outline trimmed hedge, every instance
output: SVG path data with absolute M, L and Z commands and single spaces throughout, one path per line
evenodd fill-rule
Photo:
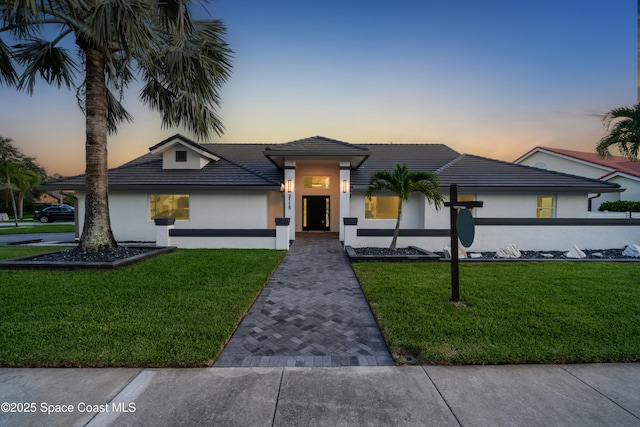
M 598 209 L 599 211 L 620 212 L 640 212 L 640 201 L 629 201 L 623 200 L 610 202 L 612 201 L 603 202 Z

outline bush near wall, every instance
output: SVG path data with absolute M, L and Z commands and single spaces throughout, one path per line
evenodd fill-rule
M 620 201 L 611 201 L 603 202 L 600 206 L 598 210 L 600 211 L 619 212 L 640 212 L 640 201 L 629 201 L 624 200 Z

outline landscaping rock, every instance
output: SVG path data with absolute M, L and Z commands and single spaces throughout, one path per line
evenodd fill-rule
M 634 257 L 640 257 L 640 245 L 634 244 L 629 244 L 624 250 L 622 254 L 623 256 Z
M 458 258 L 461 259 L 467 258 L 467 254 L 466 250 L 462 247 L 458 247 Z M 451 258 L 451 249 L 448 245 L 443 248 L 445 258 Z
M 553 258 L 554 256 L 553 254 L 547 253 L 540 253 L 540 256 L 543 258 Z
M 573 245 L 571 249 L 567 252 L 566 251 L 565 255 L 567 258 L 578 259 L 582 259 L 587 257 L 587 255 L 575 245 Z
M 512 244 L 500 249 L 495 253 L 495 257 L 500 258 L 520 258 L 522 255 L 516 245 Z
M 472 253 L 468 254 L 469 256 L 469 258 L 477 259 L 478 258 L 482 258 L 482 254 L 480 253 Z

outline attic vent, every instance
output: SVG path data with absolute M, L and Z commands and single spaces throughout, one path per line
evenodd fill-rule
M 175 154 L 175 161 L 178 162 L 186 162 L 187 160 L 187 151 L 176 151 Z

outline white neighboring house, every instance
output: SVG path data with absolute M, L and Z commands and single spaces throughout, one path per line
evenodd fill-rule
M 585 249 L 622 247 L 628 243 L 640 242 L 640 220 L 594 220 L 587 217 L 588 194 L 620 192 L 617 184 L 459 153 L 442 144 L 352 144 L 318 136 L 280 144 L 199 144 L 181 135 L 175 135 L 151 147 L 149 153 L 109 171 L 110 216 L 114 235 L 119 242 L 133 241 L 160 242 L 181 247 L 278 247 L 276 230 L 287 230 L 286 242 L 295 239 L 296 233 L 329 232 L 352 247 L 389 246 L 395 225 L 398 197 L 383 193 L 368 200 L 364 195 L 372 172 L 391 169 L 398 164 L 407 164 L 410 170 L 436 172 L 440 177 L 442 193 L 448 198 L 450 184 L 458 184 L 459 200 L 483 201 L 484 207 L 472 209 L 476 222 L 476 240 L 469 250 L 492 251 L 513 243 L 524 250 L 565 250 L 576 244 Z M 438 211 L 420 194 L 413 194 L 404 206 L 398 247 L 413 245 L 440 252 L 449 242 L 449 208 Z M 84 175 L 43 183 L 42 188 L 63 188 L 75 191 L 79 236 L 83 225 L 85 193 Z M 157 231 L 161 230 L 167 238 L 160 239 Z
M 624 192 L 597 193 L 589 195 L 590 199 L 589 211 L 596 212 L 603 202 L 623 200 L 640 201 L 640 161 L 632 161 L 621 156 L 614 156 L 608 159 L 601 158 L 595 153 L 577 151 L 546 147 L 536 147 L 519 158 L 513 163 L 536 167 L 545 170 L 557 171 L 601 180 L 607 182 L 618 184 Z

